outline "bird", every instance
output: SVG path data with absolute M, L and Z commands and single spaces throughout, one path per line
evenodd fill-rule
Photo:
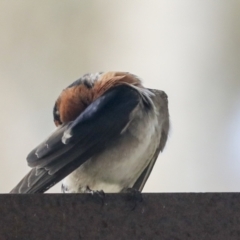
M 31 169 L 16 186 L 9 193 L 43 193 L 62 180 L 62 193 L 93 193 L 102 191 L 106 193 L 121 193 L 131 189 L 141 192 L 151 173 L 159 154 L 164 148 L 168 139 L 169 125 L 168 96 L 164 91 L 144 87 L 140 78 L 132 73 L 112 71 L 108 72 L 87 73 L 63 90 L 55 102 L 53 110 L 53 118 L 56 128 L 49 137 L 30 152 L 26 158 L 28 165 Z

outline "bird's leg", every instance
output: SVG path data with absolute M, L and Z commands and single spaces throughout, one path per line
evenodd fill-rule
M 62 183 L 61 188 L 62 193 L 66 193 L 70 190 L 63 184 Z
M 126 193 L 127 193 L 128 196 L 127 199 L 133 201 L 133 206 L 131 210 L 134 210 L 136 207 L 138 202 L 142 202 L 143 200 L 142 195 L 140 191 L 134 188 L 126 188 L 121 192 Z
M 98 191 L 98 190 L 95 191 L 90 189 L 89 186 L 87 186 L 85 192 L 88 193 L 92 194 L 92 195 L 101 201 L 102 205 L 104 205 L 105 195 L 104 191 L 102 190 Z

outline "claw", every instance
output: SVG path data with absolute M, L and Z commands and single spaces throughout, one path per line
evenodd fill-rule
M 92 190 L 87 186 L 86 191 L 84 192 L 89 193 L 91 193 L 93 197 L 95 197 L 99 200 L 101 201 L 102 206 L 104 205 L 105 195 L 104 191 L 102 190 L 98 191 L 97 189 L 96 191 Z
M 67 185 L 66 187 L 63 183 L 61 186 L 61 189 L 62 193 L 67 193 L 68 191 Z
M 128 188 L 123 191 L 124 192 L 128 194 L 128 195 L 127 199 L 133 202 L 133 207 L 131 209 L 132 211 L 135 210 L 135 209 L 137 206 L 138 201 L 139 203 L 143 202 L 143 198 L 141 192 L 133 188 Z

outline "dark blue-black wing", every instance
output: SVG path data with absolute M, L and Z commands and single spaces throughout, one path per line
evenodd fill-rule
M 139 103 L 140 97 L 136 90 L 126 85 L 121 85 L 109 90 L 91 104 L 73 121 L 60 127 L 45 141 L 33 150 L 30 153 L 27 158 L 28 165 L 33 168 L 19 183 L 10 193 L 42 193 L 64 178 L 69 174 L 94 155 L 102 151 L 107 147 L 107 143 L 119 137 L 122 131 L 129 122 L 131 113 Z
M 160 152 L 162 152 L 166 144 L 168 138 L 168 134 L 170 125 L 169 121 L 168 104 L 167 96 L 165 92 L 158 90 L 151 89 L 150 92 L 151 90 L 154 94 L 155 98 L 155 106 L 157 109 L 159 126 L 161 126 L 161 136 L 159 140 L 158 147 L 157 147 L 155 152 L 149 162 L 149 163 L 136 181 L 133 186 L 133 188 L 138 189 L 136 190 L 142 191 L 145 185 L 145 184 L 149 177 L 157 159 Z
M 158 148 L 156 150 L 152 158 L 147 166 L 141 174 L 135 183 L 134 182 L 133 188 L 136 189 L 141 192 L 143 189 L 149 177 L 157 159 L 160 152 L 162 152 L 164 148 L 168 137 L 169 123 L 170 122 L 166 122 L 166 127 L 162 130 L 161 137 Z

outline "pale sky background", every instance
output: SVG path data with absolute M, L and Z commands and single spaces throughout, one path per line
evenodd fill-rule
M 44 0 L 40 1 L 24 0 L 0 0 L 0 132 L 1 136 L 0 141 L 0 193 L 8 193 L 29 170 L 25 160 L 27 154 L 53 131 L 52 111 L 53 105 L 61 90 L 85 73 L 112 70 L 131 72 L 143 78 L 145 86 L 163 90 L 168 94 L 172 128 L 168 143 L 163 154 L 161 154 L 144 189 L 145 192 L 199 192 L 240 191 L 240 16 L 240 0 L 123 0 L 119 1 L 105 0 Z M 60 192 L 60 186 L 56 185 L 50 192 Z

